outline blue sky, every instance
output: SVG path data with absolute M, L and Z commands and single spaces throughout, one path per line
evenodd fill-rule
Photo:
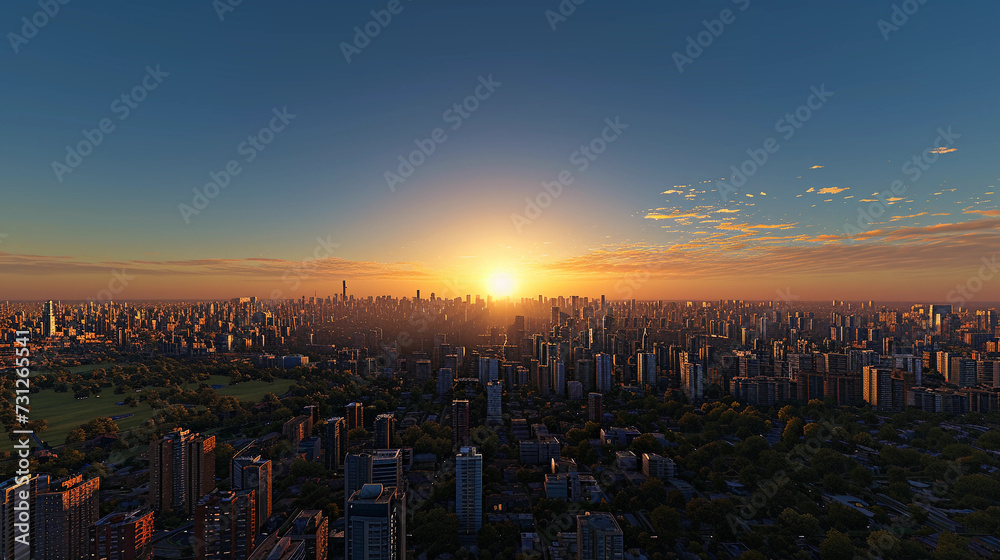
M 125 265 L 160 278 L 134 295 L 151 298 L 171 274 L 193 273 L 181 294 L 200 297 L 198 282 L 242 278 L 242 283 L 280 276 L 280 270 L 313 254 L 318 235 L 340 244 L 328 271 L 333 277 L 368 269 L 387 291 L 434 275 L 480 275 L 502 266 L 580 276 L 582 263 L 627 270 L 662 252 L 694 261 L 751 252 L 781 260 L 772 250 L 831 250 L 822 235 L 842 235 L 864 201 L 903 178 L 902 162 L 930 148 L 947 148 L 871 230 L 883 231 L 986 220 L 976 235 L 994 235 L 998 147 L 996 2 L 925 2 L 886 41 L 877 21 L 891 19 L 894 2 L 780 2 L 778 6 L 754 0 L 673 3 L 585 1 L 552 29 L 545 10 L 559 11 L 560 2 L 409 1 L 348 64 L 341 48 L 389 2 L 244 2 L 219 18 L 211 1 L 156 6 L 75 0 L 62 7 L 28 42 L 0 49 L 5 79 L 0 91 L 0 161 L 5 202 L 0 209 L 5 284 L 38 273 L 75 298 L 65 281 L 80 274 L 83 295 L 103 283 L 104 269 Z M 491 75 L 500 85 L 394 193 L 383 176 L 443 122 L 443 111 L 475 92 L 479 78 Z M 726 203 L 711 189 L 771 136 L 781 147 Z M 245 165 L 225 190 L 187 224 L 177 209 L 233 158 Z M 576 181 L 520 233 L 510 218 L 565 168 Z M 106 117 L 116 128 L 60 183 L 51 165 Z M 584 172 L 575 171 L 570 154 L 602 133 L 605 119 L 617 117 L 629 127 Z M 245 162 L 237 147 L 283 107 L 296 116 L 252 162 Z M 786 141 L 774 123 L 806 102 L 812 87 L 824 86 L 834 94 Z M 110 109 L 115 99 L 141 83 L 149 65 L 169 74 L 123 121 Z M 726 9 L 733 20 L 680 73 L 672 58 Z M 13 0 L 0 5 L 0 27 L 20 35 L 23 18 L 40 11 L 38 2 Z M 960 135 L 951 147 L 933 145 L 941 126 Z M 586 279 L 595 290 L 614 285 L 621 272 Z M 963 256 L 970 262 L 990 244 L 979 237 Z M 924 251 L 927 238 L 906 236 L 903 244 Z M 777 230 L 790 240 L 755 240 Z M 687 272 L 718 275 L 708 263 Z M 11 288 L 12 297 L 37 295 L 29 289 Z M 892 250 L 888 239 L 861 239 Z M 273 259 L 273 265 L 244 263 L 250 258 Z M 830 240 L 848 248 L 858 240 Z M 649 295 L 663 297 L 669 282 Z

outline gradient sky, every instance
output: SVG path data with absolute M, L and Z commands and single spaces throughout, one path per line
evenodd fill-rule
M 778 291 L 803 299 L 945 300 L 948 290 L 965 283 L 1000 246 L 997 197 L 1000 114 L 997 109 L 1000 4 L 990 0 L 957 3 L 929 0 L 895 30 L 880 29 L 879 20 L 892 21 L 893 1 L 705 2 L 586 0 L 553 29 L 545 10 L 559 11 L 557 1 L 469 2 L 402 0 L 402 10 L 348 63 L 341 48 L 389 2 L 244 2 L 220 18 L 210 0 L 157 5 L 118 1 L 68 3 L 25 43 L 11 38 L 40 7 L 32 0 L 9 0 L 0 5 L 0 25 L 9 43 L 0 50 L 4 79 L 0 91 L 0 299 L 80 299 L 106 296 L 110 281 L 116 299 L 324 295 L 337 292 L 343 278 L 354 295 L 433 293 L 449 296 L 503 291 L 490 278 L 508 276 L 518 296 L 567 294 L 683 299 L 775 299 Z M 186 223 L 178 207 L 235 158 L 243 169 L 209 205 Z M 404 183 L 391 190 L 384 176 L 438 126 L 449 136 Z M 116 126 L 72 172 L 58 180 L 52 165 L 106 117 Z M 575 179 L 536 219 L 518 229 L 512 217 L 565 169 Z M 283 107 L 296 116 L 251 163 L 237 147 Z M 629 127 L 583 172 L 570 158 L 616 118 Z M 169 75 L 123 120 L 111 105 L 156 66 Z M 454 131 L 444 112 L 476 91 L 481 76 L 502 84 Z M 733 17 L 680 73 L 674 58 L 725 9 Z M 833 93 L 788 139 L 775 125 L 822 87 Z M 733 189 L 732 171 L 772 137 L 780 148 L 745 183 Z M 935 161 L 915 179 L 902 165 L 930 148 Z M 973 295 L 979 300 L 1000 300 L 1000 276 Z M 885 210 L 873 223 L 848 231 L 871 205 Z M 897 179 L 906 185 L 902 197 L 889 191 Z M 128 284 L 121 289 L 112 271 L 124 271 Z M 959 136 L 942 143 L 939 128 Z

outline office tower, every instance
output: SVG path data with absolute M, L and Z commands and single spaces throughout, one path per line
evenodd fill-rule
M 345 526 L 345 556 L 347 560 L 404 560 L 406 551 L 406 527 L 405 496 L 399 489 L 375 483 L 365 485 L 350 496 L 347 503 Z
M 483 502 L 482 489 L 482 455 L 478 453 L 475 447 L 462 447 L 456 458 L 456 512 L 459 522 L 459 533 L 468 535 L 478 533 L 482 525 Z
M 347 446 L 347 435 L 346 422 L 343 417 L 330 417 L 327 421 L 324 431 L 324 436 L 323 447 L 325 455 L 325 465 L 328 470 L 335 471 L 340 471 Z
M 193 513 L 195 504 L 215 488 L 215 436 L 203 436 L 178 427 L 150 445 L 150 501 L 154 510 L 161 511 L 172 509 L 189 514 Z
M 486 387 L 487 403 L 487 424 L 494 425 L 503 425 L 502 406 L 502 398 L 503 388 L 501 380 L 488 383 Z
M 863 370 L 863 397 L 864 401 L 870 404 L 875 408 L 879 410 L 892 410 L 893 406 L 892 375 L 892 370 L 889 368 L 884 368 L 876 366 L 865 366 Z
M 469 445 L 470 441 L 470 406 L 468 400 L 453 400 L 452 407 L 453 439 L 453 449 L 457 450 Z
M 560 325 L 560 317 L 561 315 L 559 306 L 551 306 L 551 321 L 552 325 Z
M 349 454 L 346 459 L 344 472 L 345 482 L 345 500 L 363 486 L 370 483 L 377 483 L 389 487 L 398 487 L 400 491 L 404 491 L 402 463 L 402 452 L 398 449 L 390 449 L 386 450 L 379 450 L 369 453 Z
M 311 416 L 301 415 L 292 418 L 285 422 L 282 429 L 282 434 L 291 441 L 293 446 L 297 448 L 300 442 L 312 435 L 313 424 Z
M 610 391 L 612 387 L 613 363 L 613 359 L 611 355 L 606 353 L 600 353 L 595 356 L 595 366 L 596 370 L 594 391 L 604 394 Z
M 453 369 L 449 368 L 441 368 L 438 373 L 437 392 L 439 396 L 445 395 L 452 390 L 454 382 L 454 376 Z
M 977 384 L 977 365 L 975 360 L 963 358 L 959 356 L 951 357 L 947 376 L 946 377 L 947 382 L 956 385 L 960 388 L 973 387 Z
M 250 489 L 256 490 L 255 498 L 257 503 L 257 529 L 263 527 L 271 515 L 272 485 L 272 464 L 270 460 L 264 459 L 259 455 L 253 455 L 241 453 L 237 453 L 230 465 L 230 473 L 232 489 L 236 491 Z
M 566 396 L 566 385 L 567 383 L 565 371 L 565 366 L 563 361 L 554 359 L 549 363 L 551 364 L 549 369 L 552 381 L 552 385 L 553 391 L 557 396 L 562 397 Z
M 378 415 L 375 420 L 375 436 L 374 445 L 375 449 L 388 449 L 392 448 L 392 439 L 395 423 L 395 418 L 393 414 L 387 413 Z
M 594 364 L 593 360 L 587 359 L 581 359 L 576 361 L 575 368 L 575 375 L 576 381 L 580 382 L 584 392 L 590 392 L 594 387 Z
M 148 560 L 152 553 L 151 546 L 154 527 L 154 515 L 151 510 L 141 511 L 137 510 L 125 513 L 114 513 L 107 515 L 89 528 L 89 558 L 93 560 Z
M 580 560 L 622 560 L 624 556 L 624 538 L 622 530 L 613 516 L 607 513 L 586 514 L 577 516 L 577 540 L 578 556 Z
M 255 490 L 249 489 L 237 491 L 215 491 L 204 496 L 196 505 L 194 527 L 195 531 L 194 548 L 196 560 L 247 560 L 254 549 L 257 533 L 256 505 Z
M 700 402 L 704 393 L 704 375 L 701 364 L 689 360 L 687 352 L 681 352 L 680 359 L 681 388 L 683 392 L 692 403 Z
M 491 381 L 495 381 L 499 379 L 499 360 L 495 358 L 484 357 L 480 357 L 477 362 L 478 366 L 477 367 L 478 377 L 480 384 L 485 385 Z
M 364 427 L 364 415 L 363 404 L 357 402 L 353 402 L 345 406 L 345 417 L 347 424 L 347 430 L 349 431 L 359 427 Z
M 48 301 L 43 304 L 42 322 L 43 320 L 42 329 L 43 336 L 48 337 L 54 336 L 56 329 L 56 313 L 54 304 L 52 301 Z
M 34 498 L 48 485 L 49 475 L 29 475 L 9 479 L 0 484 L 0 558 L 15 560 L 30 560 L 34 551 L 33 528 L 29 516 L 27 524 L 23 520 L 23 515 L 32 515 L 34 508 Z
M 641 389 L 649 384 L 655 389 L 657 384 L 656 365 L 656 356 L 652 353 L 640 353 L 637 355 L 638 377 L 638 383 Z
M 61 560 L 83 558 L 89 553 L 89 527 L 99 519 L 99 478 L 83 481 L 83 475 L 76 475 L 45 484 L 40 480 L 34 506 L 35 510 L 31 516 L 34 552 L 31 560 Z M 46 474 L 39 477 L 48 478 Z
M 303 510 L 296 516 L 288 533 L 289 537 L 304 543 L 305 553 L 304 560 L 327 560 L 329 552 L 329 521 L 323 514 L 321 510 Z
M 591 392 L 588 396 L 588 419 L 590 422 L 603 423 L 603 396 L 601 393 Z

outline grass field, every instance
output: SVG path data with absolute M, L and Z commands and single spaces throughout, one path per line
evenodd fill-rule
M 151 409 L 143 403 L 135 408 L 114 404 L 123 400 L 129 395 L 115 395 L 112 388 L 107 388 L 102 391 L 100 398 L 93 396 L 84 400 L 77 400 L 72 392 L 57 393 L 53 390 L 45 390 L 31 396 L 31 418 L 46 420 L 48 429 L 40 436 L 52 446 L 64 444 L 66 436 L 70 431 L 94 418 L 103 416 L 112 417 L 134 412 L 133 416 L 115 421 L 121 430 L 128 430 L 139 426 L 158 412 Z M 228 377 L 220 376 L 213 376 L 209 385 L 227 385 L 217 390 L 218 394 L 225 396 L 233 396 L 242 401 L 259 401 L 268 391 L 280 396 L 289 390 L 293 382 L 285 379 L 277 379 L 272 383 L 257 381 L 246 382 L 233 386 L 228 386 Z M 196 388 L 198 384 L 189 384 L 188 388 Z

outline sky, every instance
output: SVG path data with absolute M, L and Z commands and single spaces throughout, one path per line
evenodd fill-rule
M 836 299 L 945 302 L 963 285 L 970 301 L 1000 301 L 996 262 L 1000 216 L 995 191 L 1000 151 L 996 21 L 1000 5 L 991 1 L 948 2 L 715 0 L 700 2 L 575 0 L 507 1 L 245 2 L 204 0 L 175 4 L 70 1 L 45 13 L 38 1 L 10 0 L 0 5 L 2 83 L 0 99 L 0 299 L 178 299 L 330 295 L 346 280 L 352 295 L 524 296 L 571 294 L 644 299 Z

